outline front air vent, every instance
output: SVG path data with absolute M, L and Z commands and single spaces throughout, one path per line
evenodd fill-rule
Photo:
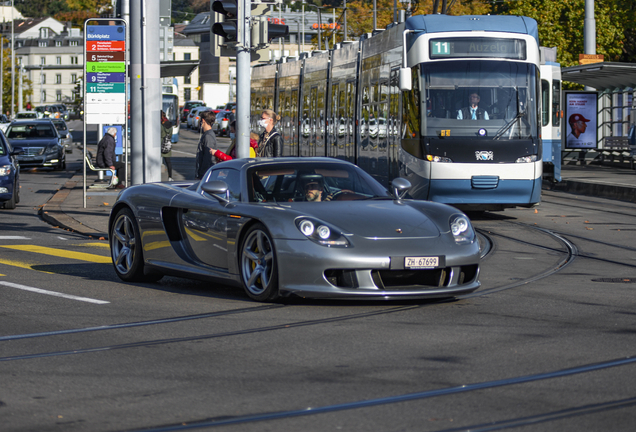
M 471 176 L 471 187 L 474 189 L 493 189 L 497 188 L 499 180 L 499 176 Z

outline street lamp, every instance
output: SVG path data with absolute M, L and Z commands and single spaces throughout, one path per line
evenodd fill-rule
M 315 5 L 311 4 L 305 4 L 303 1 L 303 8 L 305 5 L 307 6 L 316 8 L 318 17 L 318 34 L 319 50 L 322 50 L 321 33 L 322 24 L 321 21 L 321 12 L 320 9 L 323 9 Z
M 298 57 L 300 57 L 301 50 L 300 39 L 300 21 L 296 19 L 289 19 L 289 21 L 292 21 L 296 23 L 297 25 L 297 37 L 298 53 Z M 303 47 L 304 45 L 304 40 L 303 42 Z

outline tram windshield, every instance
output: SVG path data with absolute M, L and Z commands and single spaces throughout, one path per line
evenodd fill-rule
M 422 134 L 431 137 L 472 137 L 502 140 L 536 139 L 538 134 L 537 119 L 537 67 L 526 62 L 481 61 L 456 61 L 438 62 L 421 65 L 422 83 Z

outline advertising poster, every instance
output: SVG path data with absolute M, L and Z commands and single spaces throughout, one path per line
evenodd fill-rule
M 597 149 L 597 106 L 598 96 L 597 92 L 565 92 L 565 120 L 564 124 L 565 130 L 565 147 L 568 149 Z

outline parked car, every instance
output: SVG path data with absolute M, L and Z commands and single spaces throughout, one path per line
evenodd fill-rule
M 448 298 L 479 289 L 479 243 L 469 218 L 454 207 L 428 201 L 403 199 L 411 184 L 399 177 L 392 181 L 390 192 L 362 169 L 348 162 L 330 158 L 288 158 L 235 159 L 215 164 L 199 182 L 149 183 L 130 187 L 122 191 L 113 206 L 109 221 L 109 240 L 114 272 L 124 281 L 157 281 L 164 275 L 199 278 L 243 288 L 248 297 L 257 301 L 269 301 L 290 296 L 372 300 L 438 298 Z M 314 199 L 319 191 L 323 199 Z
M 72 133 L 71 135 L 72 130 L 69 129 L 65 120 L 61 119 L 51 119 L 56 128 L 61 138 L 62 145 L 63 145 L 66 153 L 72 153 L 73 147 L 72 149 L 73 140 Z
M 23 150 L 18 147 L 12 147 L 11 145 L 2 133 L 0 133 L 0 204 L 6 209 L 14 209 L 20 200 L 19 173 L 19 164 L 17 157 Z
M 228 114 L 232 112 L 223 110 L 217 113 L 214 125 L 212 127 L 213 131 L 216 136 L 221 136 L 225 135 L 229 136 L 229 118 Z
M 202 112 L 208 110 L 208 108 L 204 106 L 198 106 L 200 107 L 193 108 L 188 116 L 187 125 L 190 129 L 196 129 L 195 122 L 199 120 L 200 116 L 200 112 Z
M 197 112 L 193 119 L 193 124 L 192 129 L 198 131 L 202 130 L 201 129 L 201 116 L 203 112 L 210 111 L 214 111 L 210 108 L 205 108 L 201 107 Z
M 66 154 L 59 135 L 56 128 L 50 119 L 40 119 L 38 120 L 21 120 L 12 122 L 7 129 L 6 136 L 12 147 L 22 147 L 24 153 L 17 156 L 19 162 L 21 167 L 26 167 L 30 166 L 39 167 L 51 167 L 55 169 L 66 169 Z
M 17 113 L 16 112 L 14 119 L 15 120 L 35 119 L 42 118 L 40 114 L 36 111 L 21 111 Z
M 186 122 L 190 113 L 190 111 L 194 108 L 201 106 L 205 106 L 206 104 L 204 101 L 200 100 L 188 100 L 190 101 L 186 101 L 181 111 L 181 122 Z

